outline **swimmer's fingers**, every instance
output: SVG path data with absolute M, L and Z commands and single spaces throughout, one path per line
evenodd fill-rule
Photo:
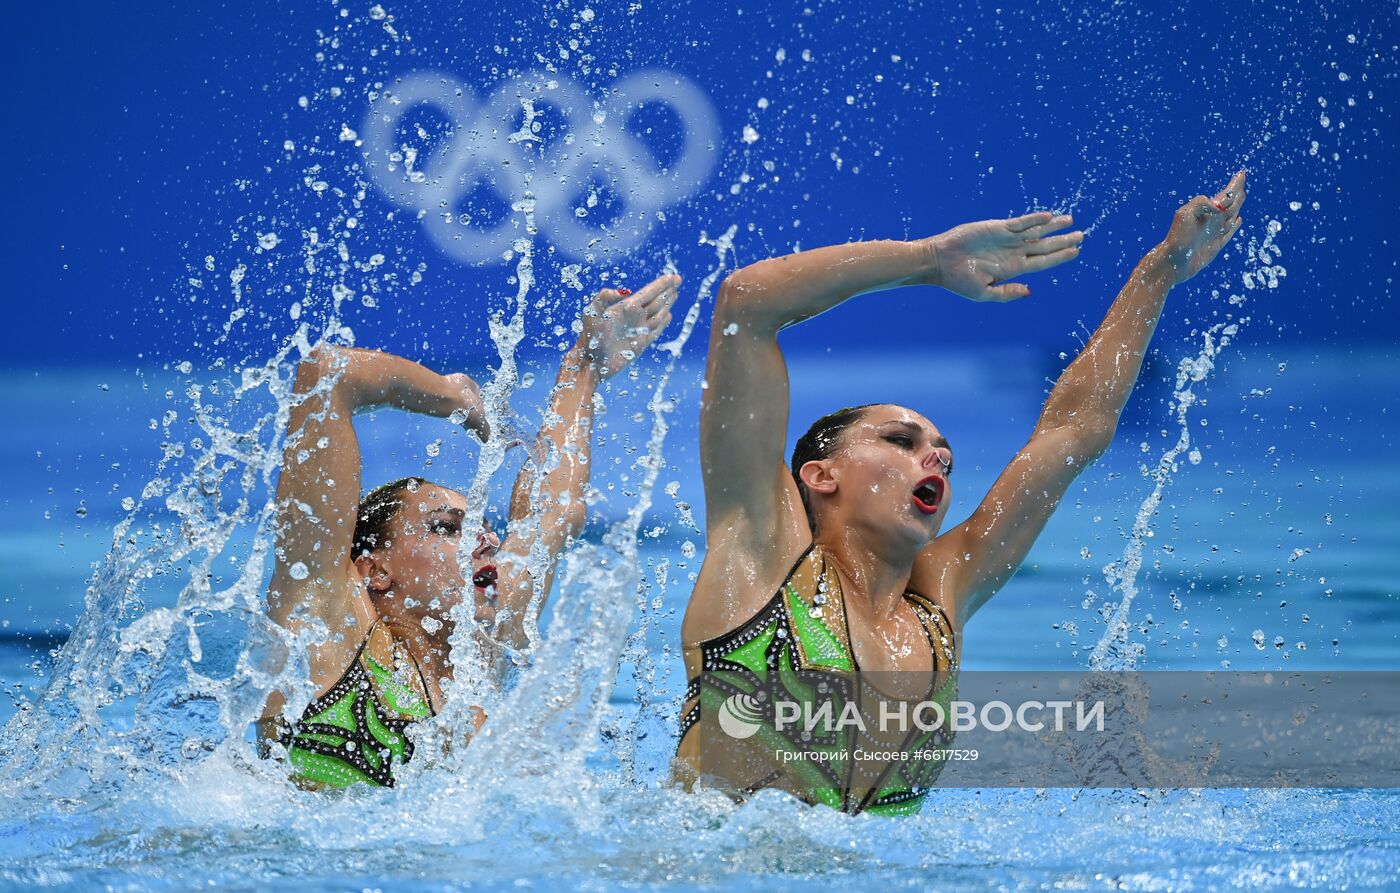
M 1053 252 L 1039 255 L 1028 256 L 1018 270 L 1017 275 L 1040 272 L 1070 261 L 1078 257 L 1080 252 L 1080 245 L 1076 242 Z
M 1220 204 L 1204 195 L 1198 195 L 1187 203 L 1184 209 L 1197 224 L 1204 224 L 1212 218 L 1221 216 L 1223 210 Z
M 1068 248 L 1080 246 L 1084 238 L 1084 234 L 1081 230 L 1071 233 L 1028 241 L 1025 247 L 1026 254 L 1031 257 L 1051 254 Z
M 1246 198 L 1246 171 L 1240 170 L 1235 174 L 1227 185 L 1215 196 L 1214 200 L 1218 207 L 1230 215 L 1238 214 L 1238 210 Z
M 649 318 L 647 323 L 650 334 L 649 341 L 653 340 L 668 327 L 672 318 L 669 308 L 659 315 Z
M 596 294 L 585 306 L 583 312 L 586 317 L 596 317 L 602 315 L 622 302 L 628 295 L 616 289 L 601 289 Z
M 658 306 L 669 308 L 677 299 L 679 292 L 678 288 L 682 278 L 677 275 L 664 275 L 655 279 L 637 292 L 635 297 L 639 299 L 639 303 L 649 311 Z
M 1012 282 L 995 285 L 991 285 L 984 289 L 978 300 L 984 301 L 1007 302 L 1029 296 L 1031 292 L 1028 286 L 1021 283 Z
M 1013 233 L 1023 234 L 1034 227 L 1044 226 L 1054 220 L 1054 215 L 1049 212 L 1035 212 L 1023 216 L 1009 219 L 1005 221 L 1005 226 Z
M 671 319 L 670 311 L 672 302 L 658 302 L 645 309 L 645 316 L 641 323 L 647 330 L 649 334 L 648 340 L 664 329 Z
M 653 344 L 670 323 L 672 318 L 668 307 L 654 315 L 648 315 L 631 333 L 635 350 L 638 354 Z
M 625 301 L 631 301 L 633 306 L 645 307 L 659 300 L 667 300 L 674 301 L 674 290 L 681 280 L 679 276 L 670 275 L 657 278 L 636 292 L 626 288 L 602 288 L 590 302 L 586 312 L 593 314 L 601 313 Z
M 1073 222 L 1072 215 L 1050 215 L 1046 214 L 1050 218 L 1039 224 L 1033 226 L 1019 234 L 1020 238 L 1027 241 L 1039 240 L 1052 233 L 1070 226 Z

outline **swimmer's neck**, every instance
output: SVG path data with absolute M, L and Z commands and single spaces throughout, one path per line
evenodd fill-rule
M 887 531 L 876 531 L 857 525 L 833 524 L 817 533 L 814 540 L 840 572 L 844 597 L 848 600 L 857 600 L 868 607 L 863 613 L 881 620 L 893 617 L 902 607 L 915 562 L 924 545 L 892 541 Z
M 443 623 L 434 634 L 429 634 L 420 623 L 407 618 L 386 614 L 381 617 L 393 634 L 408 650 L 423 676 L 436 709 L 440 710 L 444 699 L 441 682 L 453 679 L 453 667 L 450 658 L 451 649 L 449 641 L 454 625 L 449 621 Z

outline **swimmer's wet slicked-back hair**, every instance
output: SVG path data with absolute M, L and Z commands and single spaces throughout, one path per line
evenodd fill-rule
M 381 546 L 387 541 L 390 527 L 394 519 L 406 503 L 404 491 L 415 492 L 430 482 L 421 477 L 412 476 L 395 480 L 375 488 L 363 497 L 357 510 L 351 558 L 356 558 Z
M 800 495 L 809 524 L 815 534 L 816 524 L 811 505 L 809 492 L 800 477 L 800 470 L 807 462 L 824 460 L 834 454 L 844 431 L 862 418 L 866 411 L 877 404 L 866 404 L 844 408 L 828 414 L 816 420 L 797 442 L 792 455 L 790 469 Z

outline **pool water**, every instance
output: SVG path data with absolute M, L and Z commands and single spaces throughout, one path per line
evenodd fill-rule
M 700 370 L 692 361 L 673 374 L 682 398 L 666 455 L 655 512 L 643 524 L 638 555 L 645 610 L 590 613 L 598 588 L 564 589 L 547 633 L 566 657 L 599 624 L 618 675 L 565 689 L 559 679 L 521 680 L 525 703 L 543 704 L 562 690 L 606 698 L 584 721 L 506 715 L 501 723 L 547 747 L 478 741 L 445 766 L 413 774 L 394 792 L 356 790 L 332 797 L 298 792 L 232 737 L 214 749 L 144 740 L 158 767 L 143 766 L 131 740 L 105 739 L 120 759 L 56 755 L 34 787 L 22 776 L 7 778 L 0 869 L 8 884 L 84 890 L 99 884 L 141 887 L 487 889 L 527 886 L 766 889 L 858 882 L 901 888 L 1339 889 L 1386 889 L 1400 866 L 1400 798 L 1394 790 L 938 790 L 918 818 L 903 821 L 843 816 L 768 792 L 739 807 L 714 796 L 680 794 L 667 783 L 682 681 L 676 643 L 690 575 L 703 557 L 703 537 L 687 527 L 675 502 L 703 503 L 693 461 L 693 410 Z M 1396 361 L 1394 354 L 1271 351 L 1252 359 L 1243 350 L 1206 382 L 1213 425 L 1196 437 L 1203 461 L 1179 465 L 1156 518 L 1132 615 L 1147 669 L 1396 669 L 1400 613 L 1393 582 L 1400 475 L 1385 469 L 1391 438 L 1355 382 Z M 967 627 L 966 669 L 1081 669 L 1102 631 L 1103 565 L 1120 557 L 1137 506 L 1152 486 L 1139 467 L 1175 438 L 1146 417 L 1127 419 L 1111 452 L 1082 478 L 1019 575 Z M 60 432 L 56 418 L 45 457 L 9 455 L 7 565 L 22 568 L 5 606 L 8 637 L 0 654 L 7 689 L 34 702 L 52 665 L 44 651 L 59 643 L 80 608 L 71 600 L 106 547 L 116 498 L 92 499 L 81 521 L 48 482 L 135 452 L 145 432 L 102 442 L 100 457 Z M 1002 352 L 944 355 L 937 370 L 948 394 L 930 411 L 959 450 L 952 518 L 963 518 L 1032 425 L 1045 358 Z M 95 414 L 145 416 L 150 393 L 112 371 L 6 383 L 20 418 Z M 794 418 L 816 415 L 839 387 L 850 404 L 878 395 L 919 407 L 921 394 L 896 372 L 904 358 L 871 355 L 855 381 L 821 362 L 794 361 Z M 387 414 L 362 423 L 370 466 L 434 435 L 428 422 Z M 603 487 L 632 461 L 628 445 L 603 440 L 597 466 Z M 157 721 L 187 740 L 208 735 L 209 717 L 173 710 Z M 628 502 L 612 496 L 589 528 L 596 543 Z M 206 634 L 206 670 L 217 662 L 217 634 Z M 1266 381 L 1287 399 L 1250 397 Z M 1150 403 L 1155 383 L 1150 369 L 1138 398 Z M 627 413 L 625 395 L 608 412 Z

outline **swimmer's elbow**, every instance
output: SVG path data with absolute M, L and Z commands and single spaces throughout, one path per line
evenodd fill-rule
M 1057 463 L 1063 460 L 1064 465 L 1075 468 L 1077 474 L 1101 457 L 1109 448 L 1116 433 L 1116 420 L 1080 418 L 1066 424 L 1043 425 L 1037 430 L 1032 442 L 1039 445 L 1032 453 L 1043 461 Z
M 714 312 L 715 328 L 721 331 L 728 325 L 735 325 L 751 331 L 756 328 L 766 332 L 775 333 L 785 321 L 776 317 L 771 302 L 765 300 L 767 290 L 761 277 L 751 272 L 752 268 L 744 268 L 727 275 L 720 288 Z
M 743 316 L 752 302 L 749 298 L 751 286 L 744 277 L 745 271 L 741 270 L 729 274 L 723 281 L 717 296 L 714 314 L 716 319 L 734 320 Z
M 373 401 L 375 389 L 369 386 L 367 375 L 368 370 L 352 349 L 322 344 L 314 348 L 298 366 L 294 386 L 295 394 L 306 395 L 315 392 L 324 393 L 338 403 L 345 402 L 352 409 Z
M 1109 448 L 1116 434 L 1117 425 L 1116 420 L 1104 420 L 1100 421 L 1089 421 L 1078 427 L 1075 442 L 1077 458 L 1085 465 L 1092 463 L 1102 456 Z
M 298 366 L 294 387 L 295 393 L 304 394 L 311 392 L 323 380 L 331 376 L 336 372 L 345 368 L 348 362 L 348 356 L 343 349 L 323 344 L 315 347 Z
M 565 542 L 579 538 L 584 530 L 587 518 L 587 505 L 580 499 L 576 499 L 562 509 L 559 521 L 559 527 L 562 534 L 561 539 Z

